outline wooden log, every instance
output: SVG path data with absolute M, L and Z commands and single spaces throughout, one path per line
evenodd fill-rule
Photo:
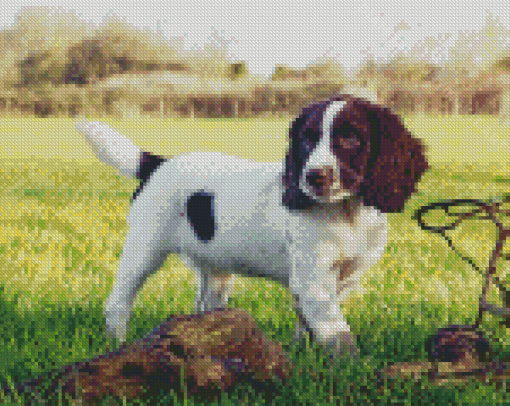
M 47 399 L 55 394 L 58 389 L 74 398 L 96 403 L 107 396 L 133 398 L 143 398 L 164 389 L 169 391 L 173 389 L 182 394 L 183 381 L 188 394 L 216 395 L 240 381 L 266 382 L 286 379 L 289 374 L 289 367 L 281 346 L 268 340 L 258 328 L 250 315 L 243 311 L 229 309 L 210 312 L 199 315 L 172 316 L 143 338 L 113 351 L 90 360 L 76 363 L 66 366 L 57 371 L 16 386 L 19 393 L 28 394 L 28 399 Z M 41 392 L 40 387 L 48 388 Z

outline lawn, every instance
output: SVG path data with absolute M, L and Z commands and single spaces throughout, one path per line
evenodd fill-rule
M 0 385 L 19 382 L 68 363 L 92 357 L 112 348 L 116 342 L 103 337 L 104 321 L 102 306 L 112 286 L 126 233 L 126 217 L 136 182 L 119 176 L 111 167 L 99 163 L 70 120 L 56 119 L 2 119 L 0 133 L 0 339 Z M 481 386 L 474 383 L 463 389 L 452 387 L 437 388 L 425 381 L 414 383 L 405 382 L 391 393 L 378 391 L 373 381 L 374 371 L 386 363 L 426 358 L 424 342 L 438 327 L 473 322 L 483 278 L 438 236 L 421 230 L 411 214 L 420 206 L 445 199 L 469 198 L 487 200 L 510 192 L 510 176 L 508 128 L 496 118 L 480 116 L 438 117 L 416 115 L 404 118 L 407 127 L 425 142 L 432 167 L 425 175 L 403 213 L 389 215 L 389 239 L 383 259 L 368 272 L 363 281 L 364 292 L 354 292 L 344 307 L 350 325 L 357 336 L 364 363 L 339 363 L 334 374 L 324 371 L 314 345 L 307 352 L 292 347 L 292 354 L 302 371 L 273 392 L 274 404 L 385 404 L 400 397 L 399 404 L 491 404 L 510 402 L 504 390 L 498 391 L 491 383 Z M 288 121 L 284 120 L 149 120 L 108 122 L 147 150 L 163 155 L 176 155 L 187 151 L 216 150 L 262 161 L 275 161 L 283 158 L 287 144 Z M 175 256 L 170 256 L 161 270 L 148 280 L 135 301 L 128 339 L 141 337 L 170 314 L 192 312 L 195 292 L 194 274 Z M 269 338 L 288 344 L 296 320 L 289 292 L 274 283 L 237 277 L 235 292 L 228 305 L 249 310 Z M 471 221 L 450 235 L 456 247 L 473 258 L 483 270 L 496 240 L 496 229 L 490 222 Z M 508 334 L 496 318 L 485 317 L 484 327 L 496 351 L 510 354 Z M 238 403 L 265 404 L 265 394 L 253 387 L 241 385 L 237 389 Z M 162 394 L 161 404 L 173 404 L 173 393 Z M 502 303 L 495 292 L 491 292 L 491 302 Z M 510 268 L 501 261 L 501 276 Z M 228 404 L 228 397 L 217 403 Z

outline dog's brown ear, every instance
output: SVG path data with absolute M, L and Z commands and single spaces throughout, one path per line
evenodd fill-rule
M 383 212 L 389 213 L 394 212 L 401 212 L 407 199 L 415 190 L 415 185 L 419 180 L 424 172 L 429 168 L 425 155 L 425 146 L 407 130 L 398 115 L 392 113 L 389 109 L 373 105 L 369 114 L 369 119 L 371 123 L 371 145 L 370 162 L 368 166 L 368 172 L 360 187 L 360 194 L 364 197 L 365 204 L 374 206 Z

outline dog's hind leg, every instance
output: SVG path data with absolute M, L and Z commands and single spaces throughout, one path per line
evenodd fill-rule
M 195 265 L 194 261 L 186 257 L 184 261 L 186 265 L 195 271 L 197 283 L 197 291 L 194 303 L 194 309 L 195 313 L 200 314 L 204 312 L 219 309 L 225 309 L 228 303 L 228 299 L 233 289 L 234 281 L 234 276 L 229 274 L 219 274 L 221 273 L 207 271 Z
M 126 339 L 128 324 L 133 303 L 137 293 L 147 278 L 161 267 L 166 258 L 167 253 L 161 250 L 146 247 L 140 248 L 140 241 L 130 241 L 128 236 L 120 262 L 115 284 L 111 293 L 106 303 L 105 312 L 107 328 L 107 332 L 111 335 L 119 339 L 123 343 Z
M 105 313 L 108 332 L 116 337 L 122 342 L 126 340 L 127 327 L 133 302 L 138 292 L 148 277 L 158 270 L 164 262 L 168 253 L 167 241 L 168 237 L 169 222 L 162 217 L 169 212 L 161 212 L 150 206 L 154 201 L 152 196 L 142 194 L 133 206 L 129 220 L 129 230 L 120 260 L 114 287 L 106 303 Z

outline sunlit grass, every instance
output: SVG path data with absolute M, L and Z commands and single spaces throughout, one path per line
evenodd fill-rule
M 413 134 L 417 134 L 426 140 L 430 159 L 434 163 L 454 163 L 483 165 L 502 164 L 507 168 L 499 168 L 510 175 L 510 127 L 501 119 L 485 115 L 468 115 L 450 116 L 440 115 L 434 116 L 422 114 L 415 114 L 405 117 L 405 124 Z
M 283 159 L 288 143 L 288 133 L 289 121 L 285 119 L 242 119 L 236 120 L 218 119 L 199 119 L 193 120 L 176 118 L 163 120 L 143 117 L 138 120 L 127 120 L 119 121 L 108 119 L 102 121 L 131 138 L 135 143 L 156 154 L 168 156 L 195 151 L 219 151 L 261 161 L 275 161 Z M 29 118 L 25 119 L 9 118 L 0 118 L 0 158 L 10 159 L 43 157 L 49 160 L 49 165 L 56 165 L 55 159 L 66 161 L 71 159 L 84 164 L 94 164 L 98 162 L 85 140 L 75 129 L 75 121 L 71 119 L 50 118 L 46 119 Z
M 104 351 L 114 343 L 104 338 L 99 330 L 105 326 L 102 305 L 112 287 L 127 229 L 126 218 L 136 182 L 116 175 L 112 168 L 98 163 L 70 120 L 9 120 L 0 133 L 0 270 L 0 282 L 4 288 L 0 293 L 0 383 L 11 377 L 17 382 L 72 361 L 82 360 Z M 445 199 L 462 198 L 489 199 L 509 192 L 509 167 L 497 141 L 505 142 L 499 121 L 491 118 L 466 118 L 465 123 L 457 118 L 441 118 L 430 121 L 414 116 L 405 119 L 405 123 L 428 145 L 432 168 L 423 178 L 417 193 L 409 200 L 404 213 L 389 215 L 389 241 L 383 259 L 363 277 L 363 292 L 354 292 L 344 307 L 353 332 L 358 335 L 362 352 L 378 362 L 403 360 L 413 356 L 423 357 L 423 344 L 428 334 L 443 325 L 471 321 L 475 318 L 482 277 L 450 249 L 441 237 L 421 230 L 410 215 L 422 205 Z M 281 120 L 167 120 L 108 123 L 153 153 L 173 155 L 196 150 L 218 150 L 263 161 L 283 159 L 287 143 L 288 122 Z M 148 280 L 135 301 L 128 339 L 142 336 L 170 314 L 192 312 L 195 289 L 194 274 L 175 256 L 170 256 L 162 269 Z M 296 320 L 289 292 L 277 284 L 261 280 L 238 278 L 230 305 L 249 310 L 269 337 L 287 343 Z M 451 234 L 456 248 L 471 256 L 483 270 L 496 240 L 495 228 L 487 221 L 471 221 Z M 490 160 L 470 159 L 467 151 L 476 156 L 478 145 L 471 145 L 471 129 L 483 125 L 495 142 L 488 143 Z M 509 344 L 504 330 L 495 318 L 488 317 L 484 327 L 491 330 L 493 340 L 502 348 Z M 307 385 L 309 394 L 326 391 L 324 384 L 302 376 L 290 385 Z M 343 386 L 362 378 L 360 370 L 351 376 L 342 370 Z M 298 400 L 302 398 L 284 386 L 281 392 Z M 303 366 L 316 370 L 315 360 L 306 359 Z M 429 147 L 434 143 L 448 146 L 444 152 Z M 48 156 L 40 158 L 37 147 L 47 148 Z M 449 140 L 459 138 L 467 142 L 458 146 Z M 497 302 L 498 296 L 493 292 L 490 299 Z

